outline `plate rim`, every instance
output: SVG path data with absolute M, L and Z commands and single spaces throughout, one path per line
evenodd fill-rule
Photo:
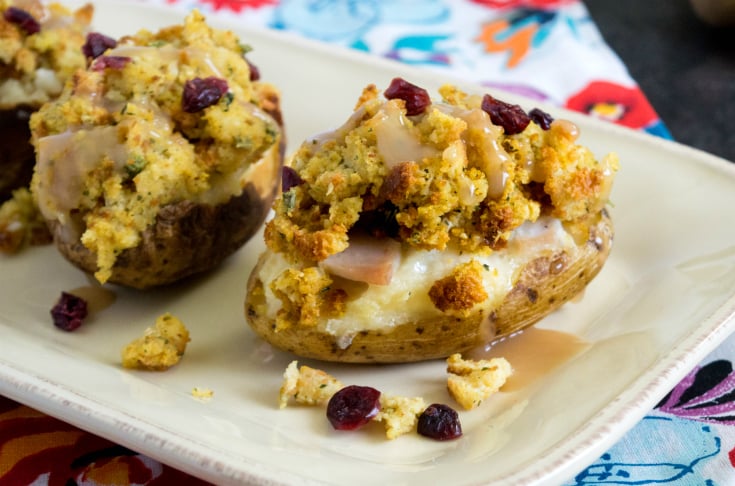
M 194 476 L 209 480 L 266 484 L 313 483 L 284 470 L 228 453 L 224 448 L 214 449 L 125 411 L 110 409 L 89 395 L 48 380 L 10 362 L 0 355 L 0 391 L 3 395 L 88 431 L 110 439 Z M 622 403 L 612 417 L 604 418 L 606 408 L 594 414 L 586 425 L 575 430 L 557 444 L 561 450 L 564 444 L 578 443 L 558 458 L 554 464 L 536 471 L 518 471 L 494 478 L 492 482 L 534 484 L 541 481 L 564 481 L 571 468 L 584 457 L 584 462 L 592 461 L 640 420 L 670 388 L 691 370 L 691 363 L 699 363 L 735 330 L 735 293 L 696 326 L 703 332 L 687 336 L 652 363 L 646 371 L 636 376 L 632 387 L 617 395 L 614 401 Z M 549 104 L 508 93 L 506 98 L 546 107 L 576 123 L 663 150 L 679 152 L 692 165 L 703 164 L 722 171 L 735 180 L 735 163 L 701 150 Z M 390 67 L 400 73 L 411 73 L 423 78 L 432 75 L 431 71 L 350 49 L 296 36 L 291 33 L 238 24 L 214 12 L 204 12 L 211 24 L 244 32 L 251 31 L 280 43 L 288 43 L 335 57 L 349 58 L 351 62 Z M 160 5 L 124 2 L 116 0 L 97 0 L 92 3 L 106 7 L 156 11 L 157 15 L 183 19 L 185 13 Z M 501 92 L 498 88 L 483 87 L 441 72 L 441 78 L 462 87 Z M 236 467 L 235 463 L 246 463 L 248 470 Z M 689 365 L 683 366 L 682 356 L 687 356 Z M 120 425 L 124 423 L 126 436 L 122 437 Z M 68 5 L 87 3 L 73 0 Z M 182 456 L 192 460 L 181 461 Z

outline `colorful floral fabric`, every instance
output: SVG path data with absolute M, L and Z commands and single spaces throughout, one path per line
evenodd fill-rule
M 0 484 L 7 486 L 26 486 L 31 485 L 46 486 L 127 486 L 164 486 L 176 484 L 196 485 L 205 483 L 147 457 L 86 432 L 0 396 Z
M 669 134 L 648 101 L 617 56 L 605 44 L 582 2 L 575 0 L 396 0 L 146 0 L 185 10 L 196 7 L 210 14 L 236 19 L 243 24 L 295 32 L 309 38 L 356 49 L 445 73 L 487 86 L 514 92 L 536 99 L 588 113 L 632 128 L 645 130 L 665 137 Z
M 620 60 L 605 43 L 581 0 L 143 0 L 183 12 L 197 6 L 209 16 L 220 16 L 249 25 L 293 32 L 309 38 L 356 49 L 465 79 L 492 88 L 503 89 L 667 138 L 669 132 Z M 733 337 L 692 372 L 633 429 L 597 461 L 572 478 L 566 486 L 615 485 L 735 485 L 735 375 L 732 364 Z M 197 480 L 146 457 L 89 434 L 6 399 L 0 397 L 0 485 L 197 484 Z
M 710 486 L 735 484 L 735 375 L 731 358 L 735 340 L 731 338 L 701 365 L 691 371 L 647 416 L 596 462 L 577 474 L 566 486 L 619 485 L 647 485 L 688 486 L 693 485 Z

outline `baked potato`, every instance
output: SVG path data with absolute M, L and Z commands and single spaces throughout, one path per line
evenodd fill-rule
M 267 248 L 250 275 L 245 302 L 245 318 L 254 332 L 276 347 L 303 357 L 352 363 L 393 363 L 439 358 L 470 350 L 531 325 L 579 294 L 601 269 L 610 251 L 614 231 L 606 207 L 619 160 L 612 153 L 598 161 L 589 150 L 575 143 L 579 132 L 573 124 L 536 109 L 529 112 L 486 95 L 469 95 L 448 84 L 440 89 L 443 100 L 434 104 L 426 91 L 397 77 L 381 96 L 375 85 L 366 87 L 351 118 L 339 129 L 306 141 L 283 169 L 283 192 L 274 203 L 275 216 L 264 228 Z
M 84 68 L 86 61 L 81 49 L 93 14 L 93 6 L 87 5 L 73 12 L 57 3 L 45 4 L 37 0 L 18 1 L 0 0 L 0 10 L 4 13 L 0 18 L 0 145 L 3 149 L 0 153 L 0 202 L 9 199 L 14 189 L 28 186 L 32 176 L 35 159 L 28 122 L 30 115 L 44 103 L 59 95 L 65 82 L 76 69 Z
M 284 154 L 279 94 L 275 87 L 260 81 L 258 72 L 245 57 L 247 49 L 232 32 L 212 29 L 197 10 L 188 15 L 183 24 L 124 37 L 99 50 L 86 70 L 77 73 L 57 100 L 45 105 L 31 117 L 31 130 L 37 158 L 31 189 L 61 253 L 81 269 L 94 274 L 97 280 L 142 289 L 173 283 L 191 275 L 212 269 L 249 239 L 263 223 L 276 192 Z

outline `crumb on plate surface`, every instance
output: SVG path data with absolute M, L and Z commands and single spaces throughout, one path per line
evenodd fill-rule
M 386 436 L 388 439 L 392 440 L 402 435 L 415 431 L 419 416 L 426 409 L 427 405 L 422 397 L 407 397 L 381 394 L 380 399 L 381 409 L 373 420 L 384 423 Z
M 504 358 L 493 358 L 489 360 L 474 360 L 464 359 L 457 353 L 447 357 L 447 387 L 450 394 L 464 409 L 470 410 L 479 406 L 482 402 L 500 389 L 512 373 L 512 368 L 509 362 Z
M 211 399 L 214 395 L 214 391 L 209 388 L 203 387 L 193 387 L 191 393 L 193 397 L 205 400 Z
M 122 349 L 122 364 L 124 368 L 160 371 L 165 370 L 177 364 L 183 356 L 190 338 L 189 332 L 185 326 L 180 320 L 169 313 L 165 313 L 157 318 L 154 325 L 146 329 L 141 337 L 137 338 Z
M 298 367 L 298 362 L 294 360 L 289 364 L 284 373 L 282 386 L 279 391 L 279 408 L 285 408 L 291 399 L 297 404 L 310 405 L 317 405 L 326 404 L 334 393 L 343 388 L 343 384 L 337 379 L 324 371 L 304 365 Z

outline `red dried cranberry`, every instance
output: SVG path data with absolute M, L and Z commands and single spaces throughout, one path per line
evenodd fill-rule
M 87 302 L 82 298 L 66 292 L 62 292 L 57 304 L 51 310 L 51 315 L 55 326 L 65 331 L 72 331 L 78 328 L 87 316 Z
M 29 35 L 31 35 L 39 32 L 41 27 L 40 23 L 28 12 L 19 8 L 11 6 L 6 9 L 4 13 L 4 19 L 8 22 L 16 24 Z
M 419 434 L 440 441 L 455 439 L 462 435 L 462 431 L 458 413 L 449 406 L 442 404 L 432 404 L 419 416 L 417 430 Z
M 258 81 L 260 78 L 260 72 L 258 68 L 252 62 L 247 59 L 245 59 L 248 65 L 250 70 L 250 74 L 249 79 L 251 81 Z
M 286 192 L 293 187 L 298 186 L 304 183 L 303 179 L 302 179 L 294 169 L 288 166 L 283 166 L 282 171 L 281 186 L 282 184 L 282 192 Z
M 104 55 L 97 58 L 92 66 L 92 70 L 97 71 L 103 71 L 106 69 L 122 70 L 132 59 L 130 57 L 122 56 L 104 56 Z
M 388 88 L 385 90 L 384 95 L 387 99 L 401 99 L 405 101 L 406 113 L 409 116 L 417 115 L 423 113 L 432 102 L 426 90 L 408 82 L 401 78 L 394 78 Z
M 372 418 L 376 416 L 380 410 L 380 404 L 379 400 L 381 393 L 377 390 L 371 387 L 353 385 L 343 388 L 333 395 L 329 401 L 327 407 L 327 417 L 329 421 L 336 430 L 354 430 L 359 428 L 369 422 Z
M 226 80 L 214 77 L 206 78 L 195 78 L 186 82 L 184 86 L 182 101 L 182 107 L 185 112 L 190 113 L 195 113 L 215 104 L 216 104 L 227 91 L 228 87 Z
M 544 111 L 538 108 L 533 108 L 529 113 L 530 118 L 538 125 L 544 130 L 549 130 L 552 122 L 554 120 L 552 116 Z
M 85 56 L 90 59 L 95 59 L 103 54 L 107 50 L 117 46 L 117 41 L 112 38 L 96 32 L 91 32 L 87 34 L 85 45 L 82 46 L 82 51 Z
M 511 135 L 521 133 L 530 123 L 531 119 L 519 105 L 510 104 L 497 99 L 487 93 L 483 98 L 481 107 L 485 112 L 489 114 L 493 124 L 503 127 L 506 135 Z

